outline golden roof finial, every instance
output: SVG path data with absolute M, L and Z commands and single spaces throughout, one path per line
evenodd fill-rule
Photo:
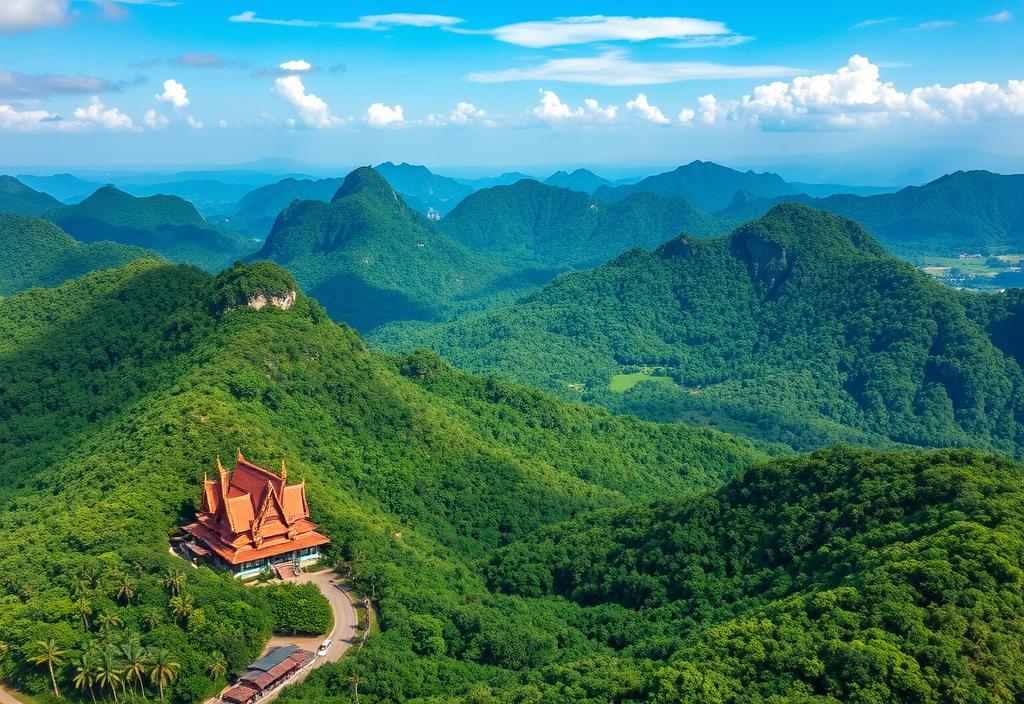
M 284 457 L 282 457 L 281 464 L 281 469 L 280 474 L 282 481 L 282 483 L 286 482 L 287 476 L 287 469 Z
M 219 473 L 221 473 L 225 472 L 225 470 L 222 464 L 220 456 L 218 454 L 217 459 L 217 468 Z
M 236 457 L 237 461 L 242 462 L 246 461 L 241 451 L 239 446 L 236 450 L 237 454 Z

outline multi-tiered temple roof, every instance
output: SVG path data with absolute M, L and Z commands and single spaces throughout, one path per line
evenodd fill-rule
M 183 528 L 231 565 L 236 565 L 330 543 L 329 539 L 316 531 L 317 526 L 309 520 L 309 509 L 305 494 L 305 482 L 287 486 L 287 469 L 282 459 L 280 475 L 248 462 L 239 449 L 234 470 L 229 474 L 217 459 L 218 476 L 214 479 L 204 478 L 202 504 L 196 522 Z

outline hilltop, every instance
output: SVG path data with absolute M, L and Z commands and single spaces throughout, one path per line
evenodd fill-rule
M 95 270 L 119 266 L 135 259 L 155 256 L 153 253 L 141 248 L 110 242 L 80 243 L 52 223 L 41 219 L 31 219 L 11 214 L 0 214 L 0 252 L 4 253 L 0 261 L 0 295 L 6 295 L 35 286 L 53 286 Z
M 160 195 L 136 197 L 109 185 L 100 188 L 79 204 L 62 207 L 48 212 L 46 217 L 83 243 L 105 240 L 151 249 L 171 260 L 194 264 L 212 270 L 218 269 L 252 248 L 253 243 L 235 232 L 208 223 L 190 202 L 176 196 Z
M 565 171 L 557 171 L 544 180 L 545 184 L 582 192 L 590 195 L 603 186 L 613 186 L 612 181 L 599 176 L 586 169 L 580 168 L 570 173 Z
M 445 236 L 432 222 L 413 210 L 376 170 L 365 166 L 350 173 L 329 203 L 308 200 L 291 203 L 278 217 L 263 247 L 252 258 L 271 260 L 289 269 L 303 288 L 323 303 L 331 316 L 365 331 L 393 320 L 434 320 L 444 315 L 450 307 L 466 299 L 487 294 L 505 271 Z
M 581 192 L 524 179 L 510 185 L 479 190 L 459 204 L 439 225 L 443 231 L 472 251 L 495 257 L 511 265 L 548 267 L 561 269 L 597 265 L 633 247 L 653 247 L 670 237 L 684 232 L 699 237 L 721 234 L 727 230 L 726 224 L 680 198 L 669 199 L 652 193 L 640 192 L 612 204 L 600 204 Z
M 61 205 L 61 203 L 48 194 L 32 189 L 16 178 L 4 174 L 0 179 L 0 213 L 9 213 L 29 217 L 37 217 L 45 212 Z
M 342 178 L 307 179 L 286 178 L 271 184 L 258 187 L 247 193 L 239 200 L 228 220 L 229 224 L 250 236 L 264 239 L 271 229 L 279 213 L 295 200 L 314 200 L 329 201 L 341 186 L 343 182 Z
M 794 204 L 783 204 L 725 237 L 707 240 L 684 237 L 671 240 L 653 252 L 633 250 L 594 270 L 563 275 L 534 295 L 514 304 L 421 329 L 398 327 L 382 331 L 375 339 L 398 348 L 431 347 L 462 368 L 501 375 L 572 397 L 593 400 L 615 409 L 664 420 L 687 419 L 804 449 L 845 441 L 874 445 L 978 446 L 1018 454 L 1024 446 L 1022 372 L 1018 361 L 1004 353 L 1005 344 L 976 322 L 982 306 L 893 257 L 857 223 Z M 993 313 L 1007 325 L 1006 313 Z

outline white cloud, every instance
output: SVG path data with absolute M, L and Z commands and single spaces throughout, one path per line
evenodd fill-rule
M 84 74 L 30 74 L 0 69 L 0 96 L 7 98 L 38 98 L 61 94 L 84 94 L 88 95 L 119 89 L 123 84 L 111 82 L 100 77 Z
M 229 127 L 229 123 L 225 120 L 223 119 L 219 119 L 217 124 L 219 125 L 217 126 L 223 129 Z
M 433 126 L 439 126 L 452 125 L 460 127 L 471 126 L 497 127 L 497 122 L 488 115 L 486 111 L 478 108 L 472 103 L 465 101 L 460 101 L 452 111 L 446 116 L 438 114 L 427 115 L 426 124 Z
M 284 19 L 264 18 L 257 16 L 255 12 L 250 10 L 228 18 L 230 22 L 295 27 L 321 27 L 343 29 L 387 30 L 399 26 L 407 26 L 424 28 L 431 27 L 449 27 L 463 22 L 462 18 L 441 15 L 410 13 L 396 13 L 363 16 L 354 21 L 327 21 L 300 19 Z
M 1002 11 L 988 16 L 981 17 L 979 21 L 983 22 L 998 23 L 1005 23 L 1011 21 L 1013 18 L 1013 13 L 1007 9 Z
M 152 129 L 159 129 L 165 127 L 170 123 L 167 117 L 158 113 L 153 108 L 144 112 L 143 121 L 146 126 Z
M 681 61 L 665 62 L 641 62 L 632 60 L 625 51 L 618 49 L 606 50 L 596 57 L 551 59 L 531 67 L 469 73 L 468 79 L 475 82 L 492 83 L 515 81 L 556 81 L 614 86 L 650 85 L 690 80 L 702 80 L 736 78 L 760 78 L 792 75 L 800 71 L 796 68 L 774 65 L 728 65 L 706 62 Z
M 284 62 L 279 65 L 279 68 L 286 71 L 299 72 L 304 72 L 308 71 L 313 67 L 310 63 L 302 59 L 298 59 Z
M 865 28 L 871 26 L 888 23 L 902 19 L 897 16 L 892 16 L 890 17 L 866 19 L 854 25 L 855 29 Z
M 912 29 L 926 31 L 940 29 L 954 26 L 958 23 L 948 20 L 932 20 L 918 24 Z
M 163 82 L 163 91 L 153 97 L 160 101 L 170 103 L 176 108 L 180 109 L 188 106 L 191 102 L 188 96 L 187 89 L 179 82 L 173 79 L 168 79 Z
M 81 122 L 95 124 L 109 130 L 126 130 L 133 131 L 137 129 L 134 125 L 132 119 L 115 107 L 107 108 L 98 97 L 93 96 L 88 106 L 76 108 L 73 112 L 74 118 Z
M 24 132 L 67 131 L 72 130 L 75 125 L 63 120 L 57 115 L 45 110 L 20 110 L 8 104 L 0 104 L 0 129 Z
M 68 18 L 69 0 L 3 0 L 0 4 L 0 32 L 12 32 L 23 31 L 64 24 Z
M 693 109 L 683 108 L 679 113 L 677 117 L 678 122 L 686 126 L 692 125 L 696 114 Z
M 627 102 L 626 106 L 629 111 L 634 113 L 644 120 L 656 124 L 662 125 L 669 124 L 670 120 L 666 117 L 658 107 L 650 104 L 646 95 L 641 91 L 634 99 Z
M 374 128 L 381 128 L 391 126 L 398 126 L 404 123 L 404 112 L 402 106 L 397 104 L 392 107 L 377 102 L 370 105 L 365 112 L 363 119 L 365 123 Z
M 734 34 L 723 22 L 683 17 L 643 17 L 594 15 L 589 16 L 565 17 L 547 21 L 534 21 L 514 23 L 487 30 L 470 30 L 469 33 L 488 34 L 503 42 L 531 48 L 541 48 L 598 42 L 617 41 L 639 42 L 657 39 L 681 39 L 689 37 L 724 37 Z
M 300 117 L 304 124 L 316 128 L 327 128 L 342 125 L 345 121 L 331 114 L 328 104 L 317 95 L 307 92 L 300 75 L 296 74 L 276 78 L 274 84 L 274 90 L 278 96 L 290 103 L 298 110 Z
M 540 89 L 540 103 L 531 110 L 532 115 L 542 121 L 552 123 L 571 121 L 611 121 L 615 120 L 618 110 L 617 106 L 600 106 L 597 100 L 592 98 L 585 99 L 583 106 L 575 108 L 563 102 L 557 94 L 550 90 Z
M 713 124 L 726 120 L 738 121 L 774 130 L 866 128 L 913 120 L 935 123 L 964 122 L 992 119 L 1024 119 L 1024 80 L 1009 80 L 1005 86 L 980 81 L 949 86 L 936 85 L 914 88 L 907 92 L 899 91 L 893 83 L 881 81 L 878 67 L 865 57 L 854 54 L 847 64 L 833 73 L 796 77 L 790 82 L 775 82 L 759 86 L 739 100 L 723 102 L 710 93 L 698 99 L 700 119 L 704 124 Z
M 187 115 L 185 119 L 187 125 L 194 129 L 200 129 L 203 127 L 203 123 L 197 120 L 191 115 Z

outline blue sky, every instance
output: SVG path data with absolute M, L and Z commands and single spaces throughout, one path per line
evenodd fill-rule
M 821 153 L 881 155 L 924 149 L 1007 163 L 1024 152 L 1024 4 L 1019 0 L 981 0 L 969 3 L 906 2 L 815 3 L 609 2 L 477 3 L 459 2 L 283 2 L 187 0 L 11 0 L 0 3 L 0 146 L 6 165 L 170 168 L 287 157 L 331 168 L 391 159 L 468 170 L 587 165 L 609 169 L 685 162 L 697 157 L 741 164 L 820 158 Z

